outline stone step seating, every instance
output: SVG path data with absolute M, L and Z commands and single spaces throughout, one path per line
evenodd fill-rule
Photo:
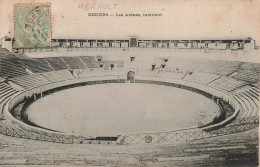
M 243 80 L 245 81 L 254 83 L 259 81 L 260 71 L 260 64 L 254 63 L 244 63 L 239 67 L 238 72 L 236 75 L 232 76 L 234 78 L 239 80 Z
M 1 59 L 6 59 L 17 58 L 17 57 L 6 49 L 4 48 L 0 48 L 0 55 Z
M 253 121 L 258 121 L 258 113 L 259 107 L 257 102 L 259 101 L 249 93 L 246 91 L 242 92 L 241 93 L 234 96 L 233 97 L 237 100 L 241 107 L 240 108 L 240 112 L 235 121 L 233 121 L 237 123 Z
M 124 61 L 110 61 L 111 64 L 115 64 L 113 65 L 117 68 L 121 68 L 124 67 Z
M 31 74 L 33 75 L 28 75 L 20 77 L 18 77 L 10 79 L 12 81 L 26 89 L 29 89 L 41 86 L 47 84 L 52 83 L 43 76 L 39 74 Z
M 177 58 L 171 57 L 173 58 L 169 58 L 169 60 L 166 64 L 166 68 L 168 69 L 182 71 L 193 71 L 193 69 L 195 65 L 196 64 L 192 63 L 194 62 L 187 59 L 183 59 Z M 183 61 L 183 64 L 182 62 Z
M 241 80 L 253 83 L 258 81 L 259 79 L 259 77 L 255 75 L 259 75 L 258 74 L 254 74 L 250 71 L 243 71 L 243 73 L 239 72 L 241 73 L 239 73 L 235 76 L 232 77 L 239 80 Z
M 236 89 L 234 90 L 229 92 L 230 94 L 235 95 L 242 93 L 251 89 L 252 89 L 252 86 L 250 85 L 243 85 L 245 86 L 238 88 L 240 89 Z
M 98 63 L 103 64 L 103 66 L 104 70 L 108 70 L 111 69 L 111 62 L 109 61 L 102 61 Z
M 208 84 L 209 86 L 213 87 L 229 92 L 234 90 L 240 87 L 242 87 L 246 85 L 248 83 L 246 83 L 242 81 L 238 81 L 234 79 L 226 77 L 222 77 Z
M 254 122 L 258 121 L 258 117 L 259 103 L 258 97 L 255 92 L 256 91 L 257 91 L 255 87 L 252 87 L 252 85 L 246 85 L 242 87 L 233 91 L 229 92 L 238 102 L 240 105 L 240 112 L 235 121 L 233 121 L 237 124 L 241 123 L 242 122 Z M 232 125 L 233 123 L 229 124 Z
M 178 79 L 182 79 L 184 77 L 185 73 L 180 71 L 173 70 L 167 69 L 160 69 L 158 74 L 157 75 L 158 77 L 169 78 Z
M 14 94 L 18 92 L 18 91 L 9 85 L 10 84 L 4 83 L 0 83 L 0 102 L 4 101 L 7 97 L 9 97 Z
M 198 59 L 195 58 L 193 59 L 190 58 L 188 59 L 176 57 L 171 57 L 173 58 L 170 58 L 168 63 L 166 63 L 166 67 L 169 68 L 175 69 L 178 68 L 179 70 L 188 71 L 197 71 L 201 72 L 214 74 L 224 76 L 226 76 L 236 71 L 238 67 L 241 63 L 239 62 L 233 62 L 222 60 L 218 60 Z
M 247 98 L 253 110 L 253 112 L 252 116 L 254 117 L 258 117 L 258 112 L 259 108 L 258 104 L 254 98 L 249 95 L 251 94 L 248 94 L 245 92 L 241 94 L 245 95 L 243 96 Z
M 6 88 L 1 88 L 0 90 L 0 94 L 4 94 L 6 92 L 10 90 L 12 90 L 12 88 L 10 87 L 4 87 Z
M 247 97 L 242 94 L 238 95 L 242 98 L 246 105 L 248 113 L 247 117 L 251 117 L 255 116 L 252 114 L 254 114 L 253 110 L 254 112 L 254 109 L 251 104 L 251 100 Z
M 18 93 L 18 91 L 10 86 L 9 84 L 5 83 L 0 83 L 0 118 L 3 119 L 4 117 L 2 112 L 3 110 L 4 103 L 8 100 L 9 100 L 10 97 L 16 93 Z
M 139 70 L 137 74 L 137 75 L 142 76 L 147 76 L 154 77 L 158 75 L 159 71 L 148 71 L 144 70 L 143 72 L 143 70 Z
M 248 90 L 249 91 L 245 91 L 245 94 L 246 92 L 249 96 L 250 94 L 250 96 L 258 106 L 259 101 L 259 97 L 254 95 L 253 93 Z
M 79 58 L 80 57 L 63 57 L 63 59 L 68 66 L 72 69 L 86 69 L 85 65 L 83 64 Z
M 62 58 L 56 57 L 48 57 L 50 58 L 45 58 L 45 60 L 46 60 L 50 63 L 51 67 L 55 70 L 61 70 L 68 69 L 68 66 L 63 62 Z
M 200 65 L 197 70 L 197 71 L 201 71 L 206 73 L 210 73 L 223 76 L 226 76 L 234 72 L 239 64 L 241 63 L 237 62 L 230 62 L 219 60 L 208 60 L 208 62 L 203 62 L 205 63 L 201 64 L 198 62 Z M 220 67 L 222 68 L 219 68 Z
M 189 74 L 185 76 L 183 80 L 185 80 L 198 83 L 202 84 L 207 85 L 211 82 L 219 78 L 220 78 L 220 76 L 213 74 L 205 73 L 197 72 L 193 72 L 190 76 Z
M 99 64 L 95 56 L 80 56 L 80 59 L 86 64 L 87 68 L 99 68 Z
M 161 68 L 161 63 L 159 62 L 160 63 L 156 62 L 155 62 L 152 64 L 155 65 L 155 68 L 153 68 L 157 70 Z
M 19 62 L 18 61 L 17 59 L 0 59 L 0 76 L 3 77 L 7 77 L 9 78 L 19 76 L 25 75 L 29 74 L 25 71 L 25 69 L 21 67 L 25 66 Z
M 258 98 L 259 96 L 259 89 L 257 88 L 252 87 L 251 92 L 253 92 Z
M 53 82 L 57 82 L 66 80 L 75 79 L 73 75 L 67 70 L 63 70 L 59 71 L 56 71 L 43 73 L 41 74 L 49 80 L 49 81 Z
M 238 102 L 240 105 L 240 112 L 237 117 L 236 120 L 239 121 L 243 121 L 248 119 L 248 116 L 249 112 L 247 107 L 248 107 L 245 103 L 244 99 L 240 96 L 238 95 L 234 96 L 234 97 Z
M 79 78 L 97 77 L 103 77 L 108 76 L 112 74 L 112 75 L 117 76 L 125 75 L 125 72 L 123 71 L 116 71 L 116 70 L 111 73 L 111 70 L 98 70 L 92 71 L 84 70 L 80 70 L 82 71 L 78 71 L 77 76 L 78 74 Z
M 255 103 L 258 103 L 259 99 L 259 91 L 258 89 L 253 87 L 249 85 L 244 86 L 243 88 L 235 90 L 236 91 L 229 92 L 233 95 L 239 94 L 244 93 L 245 93 L 255 101 L 258 101 Z
M 53 71 L 49 66 L 47 62 L 43 59 L 39 58 L 35 58 L 33 59 L 21 59 L 21 61 L 26 65 L 26 69 L 27 68 L 33 72 L 34 73 L 41 73 L 46 72 Z
M 255 83 L 251 85 L 253 85 L 253 86 L 259 90 L 259 83 Z
M 168 57 L 155 57 L 152 62 L 152 65 L 155 65 L 155 69 L 163 69 L 162 65 L 165 65 L 166 66 L 169 59 Z M 164 68 L 166 68 L 165 66 Z
M 102 61 L 98 62 L 98 64 L 99 68 L 103 68 L 105 70 L 110 70 L 111 68 L 111 64 L 114 64 L 114 68 L 122 68 L 124 66 L 124 62 L 122 61 Z M 100 66 L 101 64 L 102 66 L 103 67 Z

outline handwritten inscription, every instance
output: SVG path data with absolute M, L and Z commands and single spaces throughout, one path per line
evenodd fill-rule
M 78 10 L 88 11 L 88 16 L 93 17 L 93 16 L 96 17 L 117 17 L 160 17 L 163 15 L 160 13 L 126 13 L 118 13 L 116 12 L 119 5 L 120 4 L 114 3 L 81 3 L 77 5 Z
M 78 4 L 78 10 L 112 10 L 117 8 L 118 4 L 114 3 L 90 3 L 92 4 L 84 3 L 86 4 L 82 3 L 80 4 Z

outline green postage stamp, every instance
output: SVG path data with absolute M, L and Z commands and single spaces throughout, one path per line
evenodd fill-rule
M 51 27 L 51 5 L 49 4 L 18 4 L 14 5 L 14 15 L 15 37 L 15 48 L 44 48 L 51 47 L 51 32 L 52 34 Z

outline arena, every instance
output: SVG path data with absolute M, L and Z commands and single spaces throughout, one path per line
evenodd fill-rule
M 0 165 L 47 165 L 51 164 L 64 165 L 98 165 L 141 166 L 145 165 L 164 166 L 210 166 L 228 166 L 228 164 L 258 166 L 258 136 L 259 84 L 260 64 L 255 62 L 258 58 L 259 48 L 255 46 L 253 39 L 247 38 L 234 44 L 234 40 L 222 41 L 220 48 L 209 48 L 218 46 L 216 40 L 211 41 L 212 45 L 198 42 L 196 46 L 203 45 L 205 48 L 192 48 L 190 43 L 184 44 L 180 41 L 153 41 L 134 39 L 107 42 L 88 40 L 78 42 L 74 40 L 54 39 L 52 48 L 46 49 L 17 49 L 9 50 L 1 47 L 0 75 L 1 79 L 0 85 L 1 107 L 0 138 L 4 146 L 1 153 Z M 225 50 L 221 49 L 226 41 Z M 253 46 L 253 50 L 246 50 Z
M 260 0 L 240 0 L 236 1 L 202 0 L 169 0 L 165 1 L 105 0 L 84 1 L 68 0 L 35 0 L 31 1 L 21 0 L 0 0 L 0 166 L 6 167 L 21 166 L 47 166 L 54 167 L 79 166 L 155 167 L 259 167 L 259 107 L 260 75 Z
M 68 132 L 80 135 L 89 136 L 116 136 L 121 134 L 134 133 L 154 132 L 169 131 L 193 127 L 196 127 L 200 124 L 207 124 L 213 121 L 214 118 L 220 115 L 219 107 L 213 101 L 195 93 L 191 93 L 186 90 L 180 90 L 175 88 L 142 84 L 102 84 L 82 87 L 65 90 L 45 97 L 38 100 L 28 107 L 27 114 L 30 121 L 42 127 L 64 132 Z M 191 101 L 189 105 L 185 105 L 185 100 Z M 100 101 L 100 105 L 97 105 L 96 100 Z M 205 108 L 209 111 L 208 113 Z

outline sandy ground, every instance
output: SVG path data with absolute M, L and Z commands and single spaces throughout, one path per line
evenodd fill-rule
M 166 86 L 142 84 L 103 84 L 101 85 L 92 85 L 64 90 L 44 97 L 38 100 L 29 106 L 26 112 L 29 116 L 29 120 L 41 126 L 52 129 L 84 136 L 105 136 L 118 135 L 130 133 L 168 131 L 190 127 L 196 127 L 200 123 L 210 123 L 214 117 L 219 114 L 219 107 L 211 100 L 201 95 L 189 91 Z

